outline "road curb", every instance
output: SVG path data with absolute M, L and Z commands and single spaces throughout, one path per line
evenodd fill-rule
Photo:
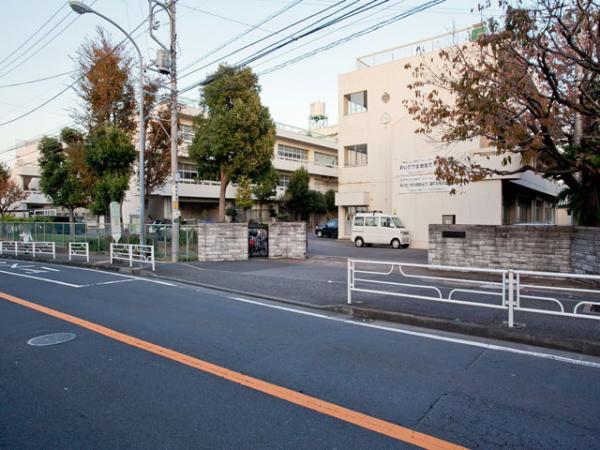
M 594 341 L 568 339 L 529 333 L 519 330 L 497 327 L 492 327 L 469 322 L 419 315 L 343 305 L 332 307 L 333 311 L 346 314 L 361 319 L 382 320 L 425 328 L 506 341 L 553 349 L 578 353 L 593 356 L 600 356 L 600 342 Z
M 319 305 L 273 296 L 241 290 L 203 283 L 171 277 L 160 276 L 152 273 L 142 272 L 141 275 L 150 278 L 155 278 L 164 281 L 176 282 L 179 283 L 194 286 L 240 295 L 268 300 L 277 302 L 287 304 L 320 310 L 333 310 L 338 305 Z

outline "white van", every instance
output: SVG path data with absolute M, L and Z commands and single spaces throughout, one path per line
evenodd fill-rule
M 409 246 L 410 242 L 410 233 L 403 225 L 398 217 L 380 213 L 357 213 L 354 218 L 352 232 L 352 240 L 357 248 L 365 245 L 378 244 L 385 244 L 397 249 L 401 247 L 405 248 Z

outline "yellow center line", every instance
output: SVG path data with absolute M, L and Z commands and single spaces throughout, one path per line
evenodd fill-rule
M 216 376 L 246 387 L 303 407 L 335 418 L 394 439 L 427 449 L 463 449 L 463 447 L 411 429 L 374 417 L 271 383 L 223 367 L 114 330 L 103 326 L 32 302 L 4 293 L 0 292 L 0 298 L 5 300 L 76 325 L 115 340 Z

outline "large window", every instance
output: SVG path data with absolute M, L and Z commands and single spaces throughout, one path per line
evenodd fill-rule
M 197 168 L 194 164 L 184 163 L 178 163 L 178 171 L 181 182 L 188 183 L 195 182 L 198 178 Z
M 367 91 L 362 91 L 344 95 L 344 109 L 345 115 L 350 115 L 367 111 Z
M 282 188 L 287 189 L 289 183 L 289 179 L 290 179 L 289 175 L 280 175 L 279 180 L 278 186 Z
M 349 167 L 358 166 L 362 166 L 367 165 L 368 162 L 367 145 L 365 144 L 350 146 L 345 147 L 345 166 Z
M 192 143 L 195 134 L 195 130 L 192 126 L 188 125 L 181 125 L 181 133 L 182 141 L 183 143 L 188 145 Z
M 299 148 L 281 144 L 278 145 L 277 157 L 280 159 L 296 161 L 301 161 L 306 162 L 308 159 L 308 151 L 304 149 Z
M 315 164 L 325 166 L 333 167 L 337 167 L 338 163 L 338 159 L 337 156 L 316 152 L 315 152 L 314 156 L 315 160 Z

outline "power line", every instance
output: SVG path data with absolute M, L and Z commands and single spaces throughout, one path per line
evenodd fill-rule
M 302 60 L 315 55 L 320 52 L 325 51 L 356 38 L 363 36 L 395 22 L 406 18 L 430 8 L 434 6 L 445 2 L 447 0 L 430 0 L 430 1 L 399 14 L 387 20 L 361 31 L 352 34 L 311 51 L 263 71 L 258 74 L 259 76 L 278 70 Z
M 196 64 L 202 61 L 211 55 L 226 47 L 237 40 L 242 38 L 250 33 L 256 29 L 260 29 L 261 26 L 289 10 L 303 1 L 304 0 L 296 0 L 290 4 L 286 4 L 283 8 L 277 11 L 271 15 L 257 23 L 220 45 L 205 54 L 184 67 L 180 70 L 184 71 Z
M 224 56 L 214 60 L 209 63 L 180 76 L 178 80 L 179 80 L 214 64 L 237 53 L 255 45 L 270 38 L 275 35 L 295 26 L 320 14 L 347 1 L 348 0 L 342 0 L 338 2 L 304 18 L 295 22 L 272 33 L 268 35 L 229 53 Z
M 23 60 L 19 62 L 15 65 L 13 65 L 19 58 L 24 55 L 32 49 L 47 36 L 60 25 L 63 21 L 67 19 L 71 13 L 71 10 L 67 15 L 33 44 L 22 54 L 7 65 L 1 68 L 0 69 L 1 70 L 9 69 L 0 75 L 0 78 L 2 78 L 24 64 L 30 60 L 42 50 L 45 48 L 58 37 L 77 20 L 80 18 L 80 15 L 76 15 L 70 22 L 38 49 L 28 56 Z M 98 0 L 93 0 L 90 4 L 90 6 L 94 5 Z M 9 67 L 12 65 L 14 67 Z
M 202 9 L 179 3 L 179 5 L 190 10 L 195 11 L 231 22 L 246 26 L 252 26 L 252 24 L 234 19 L 233 18 L 221 15 L 208 11 Z M 262 28 L 258 28 L 261 30 L 269 33 L 272 31 Z
M 70 74 L 72 74 L 76 71 L 67 71 L 69 72 L 65 72 L 42 78 L 27 81 L 10 84 L 4 85 L 0 85 L 0 89 L 3 88 L 7 88 L 20 86 L 30 84 L 32 84 L 44 81 L 61 77 Z
M 4 122 L 0 122 L 0 127 L 12 123 L 21 119 L 35 112 L 54 100 L 72 88 L 89 73 L 95 68 L 91 68 L 89 71 L 83 74 L 67 86 L 62 90 L 53 96 L 42 103 L 22 114 L 14 118 Z M 120 46 L 127 42 L 127 38 L 125 38 L 120 42 L 106 55 L 99 60 L 96 64 L 97 64 L 114 53 Z M 143 24 L 147 22 L 147 19 L 145 19 L 133 30 L 129 33 L 132 34 L 138 30 Z
M 49 23 L 55 18 L 58 14 L 69 2 L 65 2 L 39 27 L 22 43 L 14 50 L 4 58 L 5 59 L 0 60 L 0 66 L 8 59 L 18 51 L 24 46 L 32 39 Z
M 369 10 L 380 6 L 390 0 L 371 0 L 369 3 L 365 4 L 334 18 L 323 24 L 313 28 L 310 28 L 317 24 L 348 7 L 354 5 L 356 1 L 316 21 L 296 32 L 291 34 L 280 40 L 269 45 L 243 60 L 235 65 L 237 67 L 242 67 L 250 63 L 292 43 L 302 38 L 354 16 L 365 12 Z M 195 83 L 181 90 L 180 92 L 186 92 L 196 87 L 208 84 L 214 79 L 208 78 L 198 83 Z M 305 31 L 299 35 L 296 34 Z

